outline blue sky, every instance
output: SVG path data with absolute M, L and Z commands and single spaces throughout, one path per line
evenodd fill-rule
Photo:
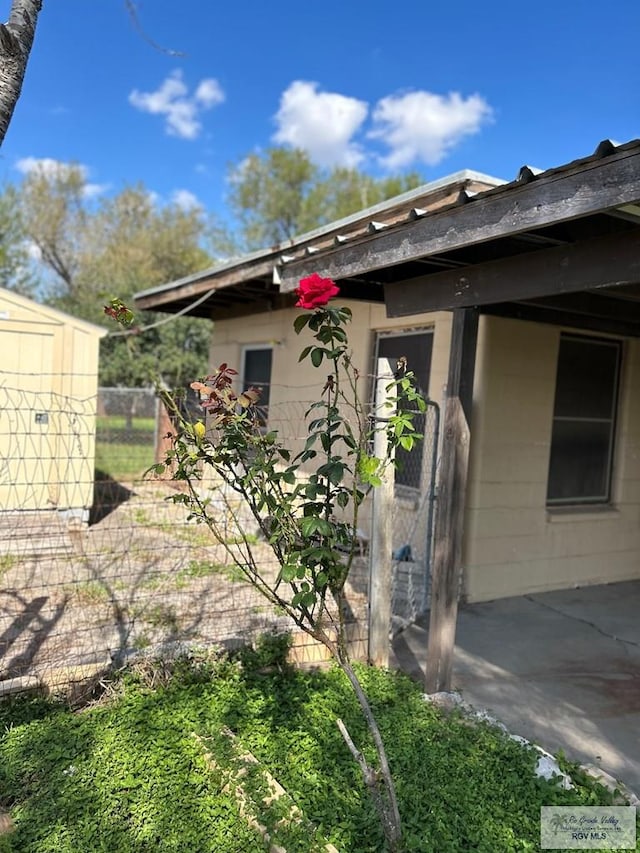
M 446 2 L 328 0 L 313 3 L 194 0 L 138 0 L 139 19 L 147 38 L 182 56 L 159 51 L 133 25 L 122 0 L 45 0 L 21 98 L 0 154 L 0 177 L 15 181 L 38 160 L 82 163 L 93 194 L 116 192 L 126 184 L 141 181 L 162 200 L 199 205 L 224 217 L 227 167 L 250 152 L 277 143 L 302 146 L 322 165 L 353 165 L 377 175 L 417 169 L 427 181 L 467 168 L 511 180 L 524 163 L 545 169 L 591 153 L 603 137 L 623 142 L 640 135 L 640 84 L 637 59 L 640 30 L 640 2 L 628 0 L 597 8 L 583 0 L 543 0 L 537 4 Z M 5 21 L 10 2 L 1 0 L 0 13 Z

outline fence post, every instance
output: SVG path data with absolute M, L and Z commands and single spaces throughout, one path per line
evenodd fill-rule
M 372 530 L 369 563 L 369 661 L 376 666 L 387 667 L 389 663 L 389 632 L 391 620 L 392 578 L 392 529 L 395 475 L 393 463 L 383 469 L 382 484 L 373 490 Z M 377 360 L 374 419 L 376 427 L 384 427 L 384 422 L 394 412 L 396 403 L 396 387 L 388 388 L 395 378 L 388 358 L 381 358 Z M 387 458 L 387 431 L 383 428 L 375 432 L 373 453 L 376 458 Z

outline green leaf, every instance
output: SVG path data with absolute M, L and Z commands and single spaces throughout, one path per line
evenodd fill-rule
M 304 360 L 309 354 L 313 348 L 314 347 L 310 345 L 303 348 L 298 360 L 300 362 Z
M 301 597 L 301 605 L 309 608 L 313 607 L 316 601 L 316 593 L 313 591 L 309 591 L 303 593 Z
M 305 313 L 299 315 L 295 318 L 293 326 L 296 334 L 300 334 L 300 333 L 306 326 L 309 322 L 313 315 L 314 314 L 309 313 Z
M 328 580 L 328 576 L 325 572 L 321 571 L 316 575 L 315 579 L 315 583 L 316 587 L 320 589 L 327 585 Z
M 319 488 L 317 484 L 307 484 L 304 490 L 305 497 L 314 502 L 317 497 Z
M 313 516 L 309 516 L 302 519 L 299 524 L 301 533 L 304 538 L 309 538 L 315 534 L 318 530 L 318 525 L 320 521 L 314 514 Z
M 289 564 L 285 564 L 281 570 L 281 574 L 282 580 L 286 582 L 290 582 L 294 579 L 296 575 L 296 571 L 297 567 L 293 565 Z
M 345 508 L 348 504 L 350 499 L 350 494 L 346 491 L 339 491 L 336 497 L 336 501 L 341 508 Z
M 319 367 L 324 357 L 324 349 L 318 347 L 314 347 L 311 351 L 311 360 L 314 367 Z

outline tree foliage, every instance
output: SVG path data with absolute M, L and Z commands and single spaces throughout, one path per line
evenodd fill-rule
M 237 252 L 248 251 L 280 243 L 327 223 L 351 214 L 420 185 L 424 179 L 417 173 L 379 179 L 353 169 L 337 168 L 328 172 L 313 164 L 306 151 L 274 147 L 260 153 L 251 154 L 230 170 L 230 192 L 228 202 L 237 222 L 235 237 Z
M 142 184 L 126 187 L 116 195 L 98 200 L 92 199 L 83 169 L 76 165 L 59 164 L 55 169 L 38 168 L 28 174 L 14 194 L 26 237 L 38 250 L 47 279 L 45 295 L 48 302 L 69 313 L 95 323 L 104 323 L 103 305 L 115 296 L 129 301 L 134 293 L 190 274 L 212 264 L 202 245 L 207 226 L 199 210 L 185 210 L 174 204 L 160 206 Z M 145 385 L 160 376 L 170 386 L 178 386 L 188 378 L 206 371 L 210 325 L 206 320 L 173 317 L 149 312 L 138 316 L 139 327 L 154 326 L 139 334 L 129 332 L 105 338 L 101 346 L 100 383 L 107 385 Z
M 26 240 L 15 187 L 8 185 L 0 194 L 0 287 L 15 291 L 25 296 L 32 296 L 36 288 L 37 280 L 33 270 L 28 241 Z

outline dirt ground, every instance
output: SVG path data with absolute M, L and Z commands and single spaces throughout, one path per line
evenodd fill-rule
M 112 494 L 103 494 L 90 526 L 70 525 L 53 513 L 3 514 L 0 523 L 3 545 L 0 554 L 0 680 L 32 676 L 48 681 L 54 672 L 105 663 L 140 650 L 176 640 L 234 645 L 266 630 L 288 627 L 288 623 L 245 581 L 225 550 L 204 526 L 187 522 L 184 508 L 165 500 L 174 491 L 170 485 L 160 481 L 124 486 L 115 483 Z M 269 545 L 259 541 L 252 545 L 266 574 L 278 572 Z

